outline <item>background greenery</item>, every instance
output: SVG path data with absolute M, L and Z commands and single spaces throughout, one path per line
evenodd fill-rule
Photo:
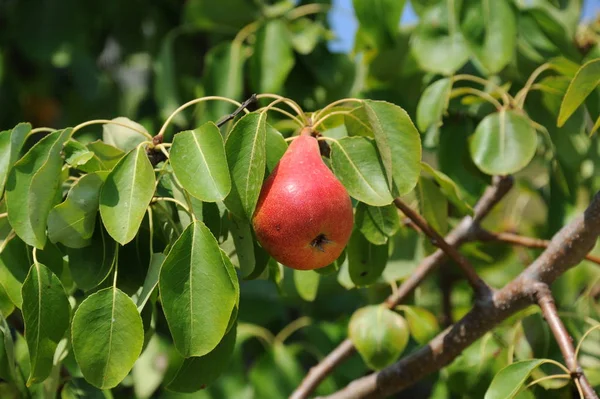
M 480 121 L 494 108 L 473 95 L 452 99 L 440 127 L 431 108 L 420 114 L 417 107 L 428 86 L 446 75 L 467 73 L 489 79 L 513 93 L 525 85 L 532 72 L 547 60 L 561 56 L 579 65 L 600 56 L 600 22 L 579 26 L 581 3 L 574 0 L 507 1 L 494 15 L 482 12 L 490 1 L 416 1 L 411 4 L 420 19 L 415 25 L 398 28 L 404 1 L 394 0 L 389 12 L 381 12 L 368 1 L 353 1 L 360 26 L 351 54 L 329 52 L 327 42 L 332 36 L 324 7 L 304 16 L 295 10 L 310 2 L 243 0 L 131 1 L 84 2 L 75 0 L 0 1 L 0 126 L 6 129 L 26 120 L 35 126 L 64 127 L 97 118 L 129 117 L 154 134 L 168 115 L 183 102 L 205 95 L 221 95 L 242 101 L 253 93 L 277 93 L 293 99 L 310 112 L 346 96 L 385 100 L 405 108 L 422 133 L 425 159 L 455 181 L 469 205 L 473 205 L 490 179 L 469 155 L 469 141 Z M 188 395 L 169 392 L 159 385 L 173 374 L 173 348 L 165 320 L 159 312 L 156 332 L 134 369 L 117 388 L 102 393 L 85 382 L 72 367 L 73 380 L 62 388 L 62 397 L 169 398 L 287 398 L 310 366 L 346 337 L 351 313 L 367 304 L 378 303 L 390 293 L 390 285 L 408 275 L 432 247 L 414 231 L 404 228 L 377 237 L 364 233 L 373 241 L 393 246 L 389 260 L 372 259 L 387 266 L 375 284 L 357 290 L 347 273 L 322 275 L 317 286 L 285 269 L 285 275 L 242 282 L 235 351 L 224 375 L 204 391 Z M 553 75 L 542 78 L 524 106 L 531 118 L 547 128 L 532 162 L 517 174 L 516 188 L 487 221 L 486 228 L 548 238 L 589 203 L 590 196 L 600 189 L 600 140 L 586 131 L 600 112 L 600 98 L 596 90 L 563 128 L 556 127 L 561 96 L 569 81 Z M 469 349 L 449 367 L 397 396 L 401 398 L 482 398 L 494 375 L 507 364 L 509 353 L 519 359 L 542 357 L 562 361 L 561 355 L 539 313 L 531 312 L 504 324 Z M 578 340 L 589 326 L 585 320 L 599 320 L 598 287 L 600 268 L 585 261 L 559 279 L 552 289 L 572 335 Z M 468 244 L 463 248 L 487 282 L 500 288 L 526 266 L 540 251 L 499 245 Z M 406 316 L 414 331 L 406 352 L 425 342 L 445 324 L 432 315 L 442 315 L 441 283 L 459 276 L 453 274 L 429 277 L 407 302 L 421 313 Z M 435 185 L 422 184 L 422 197 L 409 196 L 442 234 L 465 211 L 448 204 Z M 235 107 L 211 102 L 174 118 L 175 128 L 182 130 L 225 115 Z M 320 386 L 318 393 L 331 393 L 370 370 L 359 356 L 354 356 Z M 600 348 L 597 334 L 588 341 L 581 360 L 596 388 L 600 385 Z M 145 273 L 149 262 L 130 248 L 122 264 L 124 284 Z M 457 319 L 471 307 L 469 286 L 457 279 L 452 292 L 453 315 Z M 574 398 L 572 386 L 554 383 L 533 388 L 527 397 Z M 89 142 L 101 137 L 101 128 L 89 127 L 80 133 L 79 140 Z M 331 138 L 345 136 L 343 123 L 323 128 Z M 294 129 L 284 120 L 274 125 L 287 136 Z M 492 85 L 482 88 L 497 97 Z M 67 368 L 74 363 L 71 355 L 66 360 Z M 472 87 L 466 81 L 454 87 Z

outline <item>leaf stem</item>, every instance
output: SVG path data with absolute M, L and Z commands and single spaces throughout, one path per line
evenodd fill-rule
M 312 324 L 312 320 L 308 317 L 304 316 L 299 318 L 295 320 L 290 323 L 279 332 L 274 338 L 274 343 L 279 343 L 283 344 L 285 340 L 291 336 L 295 332 L 300 329 L 308 326 Z
M 301 107 L 294 101 L 290 99 L 276 94 L 268 93 L 264 93 L 256 96 L 258 100 L 259 99 L 267 98 L 268 99 L 273 99 L 276 101 L 271 102 L 268 106 L 261 108 L 265 113 L 272 108 L 277 104 L 283 102 L 296 112 L 296 113 L 302 120 L 304 122 L 303 125 L 304 127 L 308 122 L 306 116 Z
M 479 97 L 491 103 L 498 111 L 504 108 L 497 100 L 488 93 L 471 87 L 461 87 L 459 88 L 452 89 L 451 93 L 450 98 L 454 98 L 464 94 L 471 94 Z
M 463 81 L 469 81 L 473 82 L 478 83 L 484 86 L 491 85 L 501 96 L 503 100 L 503 104 L 506 106 L 511 104 L 514 99 L 509 95 L 505 89 L 493 82 L 476 76 L 465 74 L 460 74 L 452 77 L 452 82 Z
M 528 93 L 537 78 L 545 71 L 551 69 L 551 65 L 549 63 L 545 63 L 540 66 L 531 74 L 524 87 L 516 94 L 515 99 L 516 105 L 521 108 L 523 108 Z
M 146 137 L 151 141 L 153 137 L 149 133 L 138 129 L 129 125 L 122 123 L 110 120 L 102 119 L 95 119 L 97 120 L 92 120 L 84 122 L 74 127 L 71 133 L 71 137 L 79 130 L 85 127 L 96 124 L 110 124 L 119 126 L 127 128 L 136 132 Z
M 37 268 L 39 266 L 39 262 L 37 258 L 37 247 L 33 247 L 32 254 L 33 259 L 34 263 L 35 264 Z
M 187 206 L 180 201 L 174 198 L 168 197 L 154 197 L 151 202 L 156 202 L 161 201 L 170 202 L 174 203 L 185 210 L 188 214 L 192 220 L 196 220 L 195 216 Z
M 48 127 L 37 127 L 39 128 L 35 128 L 30 131 L 27 136 L 42 132 L 47 132 L 51 133 L 57 130 L 57 129 L 52 128 Z
M 342 104 L 350 102 L 359 103 L 362 105 L 364 101 L 360 99 L 356 98 L 344 98 L 346 99 L 342 99 L 334 101 L 315 113 L 314 118 L 314 119 L 319 120 L 321 115 L 326 111 L 340 104 Z
M 308 15 L 327 12 L 331 9 L 330 5 L 316 3 L 312 3 L 297 7 L 289 11 L 286 16 L 290 22 L 297 19 Z

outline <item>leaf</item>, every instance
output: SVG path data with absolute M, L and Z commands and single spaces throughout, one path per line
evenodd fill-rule
M 31 125 L 28 123 L 20 123 L 11 130 L 8 130 L 0 132 L 0 198 L 4 190 L 6 181 L 10 170 L 14 163 L 18 160 L 21 149 L 25 142 L 27 136 L 31 129 Z
M 353 0 L 353 5 L 355 13 L 360 25 L 360 30 L 379 48 L 391 46 L 395 39 L 399 30 L 400 20 L 405 3 L 405 0 Z
M 455 2 L 441 2 L 427 9 L 411 38 L 411 45 L 412 53 L 420 66 L 427 72 L 438 73 L 445 75 L 450 75 L 458 70 L 469 60 L 470 52 L 466 40 L 458 29 L 457 22 L 456 10 L 448 8 L 448 4 L 452 4 Z
M 514 173 L 526 167 L 535 154 L 537 146 L 537 134 L 526 117 L 514 111 L 502 110 L 485 117 L 479 124 L 476 129 L 469 146 L 472 158 L 477 167 L 485 173 L 491 175 L 504 175 Z
M 222 339 L 216 347 L 204 356 L 186 358 L 177 373 L 167 385 L 167 389 L 177 392 L 195 392 L 211 385 L 221 374 L 225 372 L 231 360 L 235 345 L 237 329 L 233 327 Z
M 461 214 L 473 215 L 473 208 L 467 203 L 455 182 L 442 172 L 434 169 L 428 164 L 424 162 L 421 162 L 422 169 L 432 176 L 438 185 L 440 190 L 452 204 L 456 206 Z
M 490 0 L 485 0 L 481 2 L 473 2 L 465 11 L 465 19 L 472 18 L 483 32 L 483 35 L 471 35 L 465 33 L 465 37 L 469 42 L 470 47 L 479 63 L 487 70 L 488 74 L 495 74 L 501 71 L 513 58 L 515 49 L 517 42 L 517 26 L 516 17 L 510 3 L 502 1 Z
M 289 28 L 291 33 L 291 42 L 294 50 L 300 54 L 305 55 L 312 53 L 322 38 L 325 38 L 327 31 L 326 29 L 320 21 L 314 21 L 308 18 L 300 18 L 290 22 Z
M 214 30 L 222 33 L 224 29 L 234 34 L 246 25 L 260 17 L 259 10 L 257 6 L 253 3 L 245 0 L 223 0 L 217 3 L 209 0 L 190 0 L 185 3 L 184 13 L 185 21 L 198 29 Z
M 254 51 L 249 61 L 250 84 L 254 92 L 267 93 L 279 93 L 288 75 L 294 66 L 295 60 L 288 29 L 282 19 L 275 19 L 266 21 L 256 32 L 256 41 L 254 45 Z
M 316 298 L 318 291 L 320 276 L 316 271 L 310 270 L 294 270 L 293 275 L 295 288 L 302 299 L 308 302 L 313 302 Z
M 104 228 L 101 225 L 96 228 L 88 246 L 80 248 L 67 248 L 67 252 L 69 260 L 70 273 L 77 287 L 84 291 L 87 291 L 101 284 L 109 274 L 112 268 L 115 256 L 115 247 L 116 243 L 110 238 Z
M 417 183 L 420 172 L 421 146 L 420 137 L 418 132 L 405 110 L 393 104 L 381 101 L 365 100 L 364 105 L 379 151 L 390 186 L 393 178 L 394 188 L 391 195 L 403 195 L 411 191 Z
M 89 173 L 102 170 L 111 170 L 125 154 L 124 152 L 117 148 L 100 141 L 94 141 L 94 142 L 87 144 L 87 148 L 94 153 L 94 157 L 84 165 L 80 167 L 80 169 Z
M 440 328 L 436 318 L 431 312 L 424 308 L 413 306 L 401 306 L 402 310 L 404 310 L 404 315 L 408 325 L 411 334 L 419 344 L 424 345 L 428 343 L 440 330 Z
M 29 350 L 31 367 L 27 385 L 44 381 L 50 375 L 53 365 L 53 359 L 58 343 L 63 337 L 69 325 L 70 317 L 70 307 L 67 296 L 59 279 L 45 265 L 37 263 L 33 265 L 22 287 L 23 301 L 22 309 L 25 328 L 25 336 Z
M 531 359 L 513 363 L 505 367 L 498 372 L 493 379 L 487 391 L 486 391 L 484 399 L 509 399 L 514 398 L 525 383 L 533 370 L 545 363 L 550 362 L 546 359 Z
M 448 210 L 446 198 L 442 195 L 440 190 L 431 179 L 423 177 L 419 181 L 416 192 L 417 197 L 419 201 L 419 206 L 420 214 L 426 219 L 430 226 L 443 236 L 448 230 Z
M 294 347 L 286 346 L 278 342 L 270 346 L 267 350 L 253 365 L 248 374 L 249 382 L 255 389 L 254 393 L 256 398 L 285 398 L 301 383 L 304 371 L 301 365 L 294 355 Z
M 185 357 L 205 355 L 214 349 L 225 334 L 236 299 L 236 290 L 223 259 L 216 239 L 202 222 L 196 221 L 189 225 L 172 247 L 162 266 L 159 279 L 160 294 L 164 312 L 177 350 Z
M 13 304 L 18 308 L 22 308 L 22 292 L 21 294 L 22 284 L 28 275 L 29 267 L 33 262 L 30 258 L 30 252 L 25 243 L 16 236 L 7 242 L 3 250 L 0 254 L 0 283 Z
M 263 248 L 258 245 L 256 238 L 249 223 L 232 216 L 230 220 L 230 229 L 236 251 L 236 255 L 240 270 L 243 278 L 249 280 L 258 278 L 264 271 L 267 266 L 270 257 Z
M 71 139 L 66 142 L 63 151 L 65 155 L 65 162 L 70 166 L 74 168 L 78 168 L 83 165 L 87 163 L 94 157 L 94 153 L 91 151 L 83 144 L 78 141 Z
M 223 42 L 211 48 L 205 55 L 205 71 L 203 75 L 203 81 L 206 92 L 216 96 L 220 96 L 232 99 L 238 99 L 242 97 L 243 93 L 243 70 L 245 58 L 242 46 L 235 42 Z M 206 103 L 206 108 L 208 120 L 216 121 L 230 113 L 235 109 L 234 105 L 224 101 L 211 101 Z
M 154 72 L 155 76 L 154 85 L 154 98 L 157 103 L 161 118 L 165 120 L 178 108 L 181 103 L 179 96 L 178 84 L 176 72 L 174 42 L 182 31 L 175 28 L 164 37 L 160 46 L 160 49 L 154 63 Z M 176 125 L 180 126 L 186 124 L 186 119 L 183 113 L 178 113 L 172 120 Z M 125 149 L 126 152 L 131 149 Z
M 266 161 L 266 113 L 250 113 L 242 117 L 235 125 L 226 140 L 225 147 L 228 165 L 231 175 L 232 187 L 230 192 L 225 200 L 225 204 L 230 211 L 239 218 L 251 220 L 258 200 L 264 176 Z
M 77 309 L 74 315 L 72 325 L 72 346 L 75 357 L 83 375 L 88 382 L 101 389 L 108 389 L 116 386 L 127 376 L 141 352 L 144 336 L 142 321 L 136 307 L 131 298 L 114 286 L 99 291 L 86 298 Z
M 46 227 L 48 216 L 60 191 L 62 159 L 60 155 L 63 145 L 71 134 L 71 128 L 49 134 L 33 146 L 24 157 L 15 163 L 9 174 L 6 186 L 6 200 L 9 221 L 18 236 L 29 245 L 42 249 L 46 242 Z
M 139 131 L 147 133 L 147 130 L 140 124 L 125 117 L 118 117 L 111 120 L 122 125 L 111 124 L 107 123 L 103 125 L 103 141 L 105 144 L 113 146 L 125 152 L 129 152 L 135 148 L 141 143 L 148 140 L 146 136 L 140 133 Z M 131 128 L 125 127 L 127 126 L 131 126 Z
M 575 76 L 569 85 L 562 102 L 557 122 L 558 127 L 563 126 L 567 120 L 594 90 L 600 83 L 600 59 L 594 59 L 583 65 L 577 72 Z
M 154 193 L 154 184 L 155 180 L 153 168 L 143 148 L 140 146 L 130 152 L 115 166 L 106 179 L 100 193 L 100 213 L 104 224 L 109 234 L 118 242 L 123 245 L 133 240 L 142 222 L 145 213 Z
M 287 149 L 288 145 L 282 135 L 282 134 L 269 124 L 267 124 L 266 139 L 266 168 L 268 173 L 272 172 Z
M 175 136 L 171 150 L 170 161 L 174 172 L 181 185 L 193 196 L 205 202 L 213 202 L 223 200 L 231 190 L 231 182 L 222 137 L 218 127 L 213 122 L 208 122 L 197 129 L 179 133 Z
M 153 253 L 151 259 L 150 265 L 143 284 L 142 289 L 139 295 L 136 304 L 139 312 L 141 312 L 151 295 L 158 283 L 161 267 L 166 257 L 163 253 Z
M 346 188 L 351 196 L 362 202 L 372 205 L 379 206 L 390 204 L 393 199 L 387 184 L 386 178 L 375 144 L 372 140 L 362 137 L 347 137 L 334 142 L 331 147 L 331 162 L 334 173 Z
M 97 172 L 88 174 L 80 178 L 71 188 L 65 201 L 52 209 L 48 217 L 48 236 L 51 242 L 55 243 L 59 242 L 67 247 L 76 248 L 82 248 L 88 245 L 94 231 L 96 219 L 96 214 L 99 207 L 99 195 L 102 185 L 109 172 Z
M 389 237 L 393 236 L 397 232 L 400 227 L 400 222 L 397 208 L 393 205 L 389 205 L 384 207 L 374 207 L 359 203 L 356 210 L 355 224 L 368 241 L 376 245 L 382 245 L 387 243 Z
M 436 127 L 442 124 L 442 118 L 448 107 L 450 99 L 450 95 L 453 83 L 450 78 L 443 78 L 428 86 L 423 93 L 419 101 L 417 108 L 417 126 L 421 132 L 425 132 L 431 127 Z
M 388 259 L 388 245 L 375 245 L 369 242 L 359 231 L 355 230 L 352 235 L 346 249 L 347 253 L 348 265 L 350 277 L 353 283 L 358 286 L 364 286 L 374 283 L 380 276 L 384 269 Z
M 61 392 L 61 399 L 114 399 L 110 391 L 102 391 L 95 387 L 89 384 L 82 378 L 74 378 L 66 382 Z
M 408 342 L 409 336 L 408 327 L 403 317 L 381 305 L 373 305 L 359 309 L 352 315 L 348 329 L 348 336 L 367 365 L 374 370 L 379 370 L 393 363 L 404 350 Z

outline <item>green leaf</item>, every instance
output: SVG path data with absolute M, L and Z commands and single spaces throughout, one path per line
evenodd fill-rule
M 283 20 L 279 19 L 266 21 L 256 32 L 256 41 L 254 45 L 254 51 L 249 61 L 250 81 L 251 86 L 254 92 L 267 93 L 279 93 L 288 75 L 294 66 L 295 60 L 290 38 L 290 34 Z
M 78 168 L 83 165 L 87 164 L 94 156 L 94 153 L 91 151 L 83 144 L 78 141 L 71 139 L 66 142 L 63 150 L 65 157 L 65 162 L 70 166 L 74 168 Z
M 440 328 L 436 318 L 431 312 L 424 308 L 413 306 L 401 306 L 402 310 L 404 310 L 404 315 L 411 333 L 414 338 L 419 344 L 424 345 L 428 343 L 440 330 Z
M 72 344 L 75 357 L 85 379 L 93 385 L 101 389 L 108 389 L 116 386 L 127 376 L 141 352 L 144 336 L 142 321 L 135 305 L 129 296 L 113 286 L 99 291 L 84 300 L 74 314 L 72 325 Z
M 492 0 L 484 0 L 481 2 L 472 2 L 465 12 L 465 19 L 471 18 L 476 21 L 477 27 L 485 32 L 481 35 L 470 35 L 465 33 L 465 38 L 469 41 L 470 47 L 479 63 L 487 70 L 488 74 L 495 74 L 501 71 L 513 58 L 517 41 L 517 26 L 515 14 L 509 2 Z
M 231 177 L 232 185 L 231 190 L 225 201 L 227 208 L 236 216 L 243 219 L 251 220 L 258 200 L 265 172 L 266 158 L 266 113 L 251 113 L 244 116 L 237 122 L 228 136 L 225 143 L 225 149 Z
M 205 60 L 205 71 L 203 75 L 204 88 L 206 92 L 216 96 L 220 96 L 232 99 L 240 99 L 243 93 L 243 70 L 245 58 L 243 54 L 243 47 L 237 43 L 233 42 L 223 42 L 213 47 L 206 53 Z M 206 108 L 208 120 L 216 121 L 226 115 L 230 113 L 235 109 L 235 105 L 229 103 L 224 101 L 211 101 L 206 103 Z
M 58 344 L 63 337 L 69 325 L 70 317 L 70 307 L 67 296 L 59 279 L 45 266 L 39 263 L 33 265 L 22 287 L 23 303 L 22 309 L 25 328 L 25 336 L 28 346 L 31 365 L 30 373 L 27 384 L 39 383 L 43 381 L 49 376 L 53 366 L 53 357 Z
M 102 391 L 95 387 L 87 383 L 84 379 L 80 378 L 74 378 L 66 382 L 61 392 L 61 399 L 114 399 L 110 391 Z
M 403 317 L 381 305 L 374 305 L 362 308 L 358 310 L 353 314 L 348 327 L 348 336 L 367 365 L 372 369 L 379 370 L 393 363 L 404 350 L 408 342 L 409 336 L 408 327 Z
M 326 36 L 326 29 L 320 21 L 314 21 L 308 18 L 300 18 L 290 22 L 291 42 L 294 50 L 300 54 L 305 55 L 312 53 L 319 42 L 322 39 Z
M 419 201 L 419 206 L 420 214 L 426 219 L 430 226 L 443 236 L 448 230 L 448 208 L 446 199 L 442 194 L 440 190 L 430 178 L 421 177 L 417 187 L 416 194 Z
M 71 134 L 71 128 L 49 134 L 33 146 L 22 159 L 16 162 L 10 172 L 6 186 L 6 200 L 9 221 L 18 236 L 29 245 L 42 249 L 46 241 L 46 227 L 48 216 L 60 191 L 62 160 L 60 156 L 63 145 Z
M 376 245 L 382 245 L 387 243 L 389 237 L 393 236 L 397 232 L 400 227 L 400 221 L 397 208 L 393 205 L 389 205 L 384 207 L 374 207 L 359 203 L 356 210 L 355 220 L 355 224 L 368 241 Z
M 237 331 L 236 327 L 231 329 L 213 350 L 203 356 L 186 358 L 174 377 L 167 385 L 167 389 L 177 392 L 195 392 L 206 387 L 211 385 L 227 368 L 229 364 L 234 350 Z
M 145 213 L 154 193 L 154 184 L 155 180 L 153 168 L 143 148 L 140 146 L 130 152 L 115 166 L 106 179 L 100 193 L 100 213 L 104 224 L 109 234 L 118 242 L 123 245 L 131 241 L 135 236 L 142 222 Z
M 265 269 L 269 260 L 269 256 L 263 248 L 258 245 L 255 235 L 253 233 L 250 223 L 244 220 L 240 220 L 233 216 L 230 220 L 230 229 L 236 251 L 237 262 L 243 278 L 251 280 L 259 277 Z
M 288 147 L 288 145 L 282 135 L 282 134 L 269 124 L 267 124 L 266 139 L 266 164 L 267 172 L 270 173 L 274 170 L 279 161 L 286 151 Z
M 219 32 L 228 31 L 233 35 L 246 25 L 259 17 L 259 10 L 255 3 L 244 0 L 223 0 L 217 3 L 210 0 L 190 0 L 185 2 L 184 13 L 185 22 L 190 24 L 195 27 L 201 29 L 214 30 Z
M 125 117 L 118 117 L 111 120 L 122 125 L 110 124 L 108 123 L 103 125 L 103 141 L 105 144 L 113 146 L 125 152 L 129 152 L 135 148 L 141 143 L 148 140 L 146 136 L 140 133 L 139 131 L 147 133 L 147 130 L 140 124 Z M 130 126 L 130 128 L 125 126 Z
M 176 28 L 164 37 L 160 46 L 160 49 L 154 63 L 154 72 L 155 76 L 154 85 L 154 98 L 157 103 L 161 118 L 165 120 L 180 106 L 181 102 L 179 98 L 179 93 L 175 62 L 176 58 L 174 48 L 174 41 L 182 31 Z M 178 113 L 172 120 L 175 124 L 180 126 L 186 124 L 186 119 L 183 113 Z M 126 152 L 132 148 L 124 149 Z
M 80 248 L 67 248 L 67 252 L 69 260 L 69 267 L 73 280 L 81 290 L 88 291 L 102 283 L 106 278 L 112 269 L 115 256 L 115 248 L 116 244 L 108 235 L 104 228 L 100 225 L 95 230 L 88 246 Z
M 222 137 L 218 127 L 213 122 L 208 122 L 197 129 L 179 133 L 175 136 L 171 150 L 170 161 L 174 172 L 181 185 L 193 196 L 205 202 L 213 202 L 223 200 L 231 189 L 231 182 Z
M 197 221 L 189 225 L 172 247 L 162 266 L 159 279 L 160 294 L 164 312 L 177 350 L 185 357 L 205 355 L 214 349 L 225 334 L 236 299 L 236 290 L 223 259 L 216 239 L 202 222 Z
M 84 165 L 80 167 L 80 169 L 89 173 L 101 170 L 111 170 L 125 154 L 123 151 L 113 146 L 107 144 L 102 141 L 94 141 L 94 142 L 87 144 L 87 148 L 94 153 L 94 157 Z
M 316 271 L 310 270 L 294 270 L 293 273 L 294 284 L 296 289 L 298 293 L 302 299 L 308 302 L 313 302 L 316 298 L 319 286 L 320 276 Z
M 248 374 L 249 381 L 255 389 L 254 393 L 256 398 L 283 398 L 288 397 L 290 392 L 301 382 L 304 372 L 301 365 L 294 355 L 293 347 L 284 345 L 281 343 L 275 343 L 254 363 Z
M 18 160 L 21 149 L 25 142 L 27 136 L 31 129 L 31 125 L 28 123 L 20 123 L 11 130 L 8 130 L 0 132 L 0 197 L 2 196 L 7 178 L 10 170 L 14 163 Z
M 431 127 L 436 127 L 442 124 L 442 118 L 448 107 L 450 99 L 450 94 L 453 82 L 450 78 L 445 78 L 436 81 L 425 89 L 419 101 L 417 108 L 417 126 L 421 132 L 425 132 Z
M 502 110 L 485 117 L 479 124 L 476 129 L 469 146 L 472 158 L 477 167 L 485 173 L 491 175 L 504 175 L 514 173 L 526 167 L 535 154 L 537 146 L 537 135 L 527 117 L 511 110 Z
M 374 283 L 380 276 L 384 269 L 388 259 L 388 245 L 375 245 L 370 242 L 356 229 L 352 234 L 346 250 L 347 254 L 349 272 L 352 282 L 358 286 L 364 286 Z
M 163 253 L 153 253 L 152 255 L 150 264 L 143 284 L 142 289 L 137 299 L 137 303 L 136 304 L 139 312 L 141 312 L 151 295 L 158 283 L 162 263 L 163 263 L 166 257 Z
M 29 267 L 33 262 L 30 256 L 30 252 L 24 242 L 16 236 L 7 242 L 3 250 L 0 254 L 0 283 L 13 304 L 18 308 L 22 308 L 22 284 L 27 276 L 29 271 Z
M 96 219 L 96 215 L 99 205 L 99 192 L 109 172 L 96 172 L 81 177 L 71 188 L 66 200 L 52 209 L 48 217 L 48 236 L 51 242 L 55 243 L 59 242 L 67 247 L 76 248 L 82 248 L 88 245 L 94 231 Z
M 379 48 L 391 46 L 395 39 L 399 30 L 400 20 L 405 3 L 405 0 L 353 0 L 353 6 L 360 25 L 360 30 Z
M 393 199 L 387 184 L 386 177 L 374 143 L 370 139 L 363 137 L 347 137 L 334 142 L 331 147 L 331 162 L 334 173 L 346 188 L 351 196 L 362 202 L 372 205 L 379 206 L 390 204 Z
M 532 371 L 548 361 L 547 359 L 531 359 L 513 363 L 505 367 L 496 374 L 485 394 L 484 399 L 509 399 L 514 398 L 526 382 Z
M 411 39 L 412 54 L 423 69 L 428 72 L 450 75 L 459 69 L 469 60 L 470 52 L 467 43 L 457 25 L 456 10 L 448 8 L 448 4 L 456 4 L 453 2 L 440 2 L 434 6 L 429 7 L 422 17 Z
M 450 202 L 456 206 L 461 214 L 466 214 L 473 215 L 473 208 L 466 202 L 460 190 L 454 181 L 445 174 L 432 168 L 429 164 L 421 161 L 421 168 L 432 176 L 439 186 L 440 190 Z
M 600 59 L 594 59 L 583 65 L 577 72 L 575 76 L 569 85 L 562 102 L 557 122 L 558 127 L 563 126 L 567 120 L 594 90 L 600 83 Z
M 390 187 L 393 179 L 394 187 L 392 195 L 403 195 L 411 191 L 417 183 L 420 172 L 421 148 L 420 135 L 405 110 L 393 104 L 381 101 L 365 100 L 364 105 L 383 163 Z

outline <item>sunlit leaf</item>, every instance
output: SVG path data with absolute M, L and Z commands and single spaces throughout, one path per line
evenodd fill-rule
M 557 124 L 559 127 L 563 126 L 566 121 L 595 89 L 600 83 L 600 59 L 595 59 L 586 63 L 580 68 L 571 82 L 563 99 L 558 117 Z
M 31 130 L 31 125 L 27 123 L 20 123 L 11 130 L 8 130 L 0 132 L 0 196 L 2 196 L 9 171 L 13 164 L 18 160 L 21 148 L 25 142 L 27 135 Z
M 297 291 L 301 298 L 306 301 L 310 302 L 314 301 L 317 295 L 319 284 L 320 279 L 320 275 L 316 271 L 310 270 L 294 270 L 293 276 L 294 280 L 294 284 Z
M 355 285 L 360 286 L 368 285 L 374 283 L 381 275 L 384 269 L 388 259 L 388 245 L 375 245 L 370 242 L 356 229 L 352 234 L 346 250 L 348 263 L 349 274 L 352 281 Z
M 111 120 L 120 124 L 119 125 L 107 123 L 103 125 L 103 140 L 104 144 L 113 146 L 125 152 L 129 152 L 142 142 L 147 140 L 146 136 L 140 132 L 148 133 L 143 126 L 125 117 L 118 117 Z
M 431 127 L 435 127 L 441 124 L 442 118 L 448 107 L 450 99 L 450 94 L 452 87 L 452 80 L 449 78 L 444 78 L 435 82 L 426 88 L 421 97 L 418 103 L 416 121 L 417 119 L 417 125 L 421 132 L 425 132 Z
M 514 398 L 526 382 L 532 371 L 548 361 L 545 359 L 529 359 L 531 360 L 518 361 L 507 366 L 498 372 L 486 392 L 484 399 L 509 399 Z

